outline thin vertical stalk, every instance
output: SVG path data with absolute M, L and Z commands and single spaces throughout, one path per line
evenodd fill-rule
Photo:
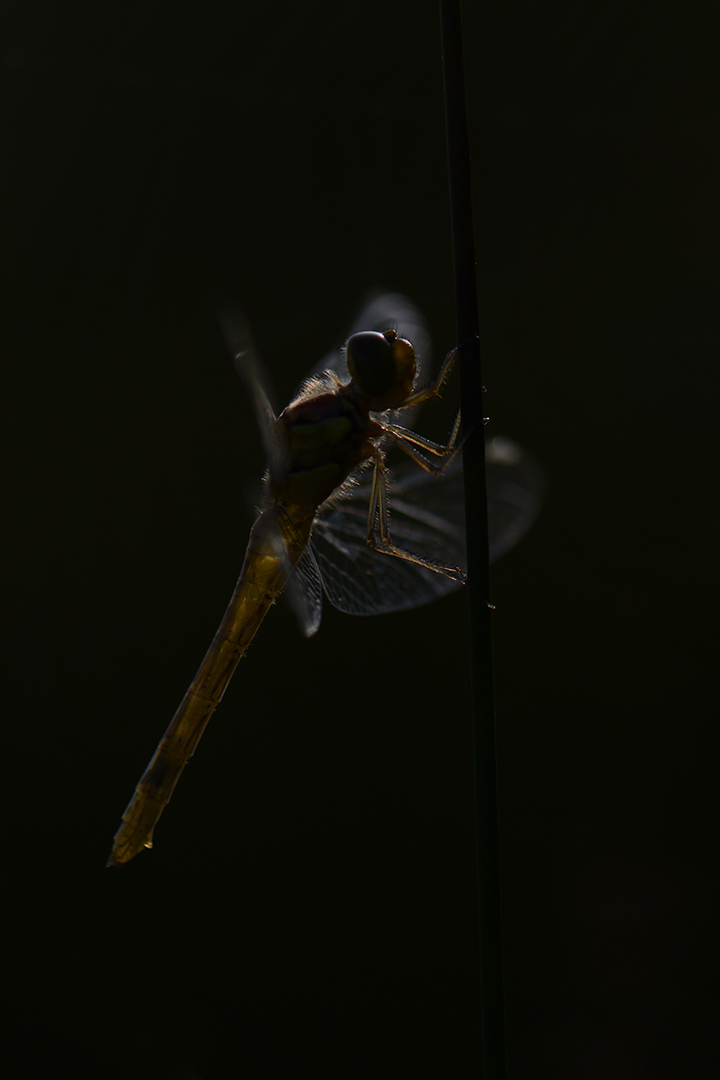
M 505 1031 L 496 752 L 492 655 L 491 613 L 483 598 L 489 599 L 489 558 L 479 323 L 461 20 L 459 0 L 440 0 L 441 15 L 447 144 L 456 299 L 457 339 L 460 348 L 461 403 L 463 431 L 470 432 L 463 449 L 468 565 L 468 583 L 474 748 L 483 1076 L 485 1080 L 505 1080 Z

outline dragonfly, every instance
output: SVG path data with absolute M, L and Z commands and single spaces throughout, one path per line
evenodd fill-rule
M 416 389 L 431 352 L 428 334 L 421 314 L 405 296 L 386 292 L 372 297 L 359 315 L 343 348 L 333 350 L 316 367 L 280 416 L 273 411 L 256 355 L 244 330 L 226 333 L 245 343 L 235 362 L 249 390 L 268 461 L 263 502 L 251 531 L 239 579 L 212 643 L 123 814 L 107 865 L 122 865 L 153 844 L 153 831 L 245 651 L 276 598 L 285 590 L 305 635 L 313 635 L 320 627 L 323 593 L 335 608 L 354 615 L 371 615 L 415 608 L 465 584 L 462 473 L 457 455 L 462 443 L 457 419 L 447 444 L 437 444 L 398 422 L 438 396 L 455 360 L 455 351 L 448 354 L 434 379 Z M 539 509 L 543 487 L 538 468 L 515 442 L 497 437 L 486 444 L 491 560 L 509 550 L 529 528 Z M 409 460 L 390 471 L 386 453 L 392 446 Z

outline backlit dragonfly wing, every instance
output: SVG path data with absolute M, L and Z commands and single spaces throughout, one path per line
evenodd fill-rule
M 313 369 L 310 374 L 315 376 L 326 370 L 333 370 L 344 383 L 350 379 L 345 357 L 344 344 L 348 337 L 357 332 L 372 330 L 382 332 L 388 329 L 395 329 L 399 337 L 411 341 L 415 349 L 419 372 L 418 383 L 422 383 L 428 374 L 432 352 L 430 336 L 423 316 L 413 303 L 402 294 L 376 292 L 368 294 L 359 313 L 342 342 L 328 353 Z
M 545 488 L 545 476 L 538 463 L 515 442 L 507 437 L 497 436 L 486 443 L 486 466 L 488 497 L 488 511 L 490 562 L 495 561 L 511 549 L 527 532 L 540 512 Z
M 414 564 L 371 549 L 365 541 L 370 484 L 359 484 L 319 509 L 316 515 L 311 542 L 321 572 L 324 590 L 331 604 L 343 612 L 358 615 L 371 615 L 408 609 L 427 603 L 460 587 L 458 581 Z M 466 567 L 462 465 L 458 459 L 440 477 L 429 475 L 410 463 L 392 470 L 390 493 L 391 528 L 395 544 L 434 563 Z M 538 513 L 542 501 L 543 476 L 536 463 L 512 440 L 496 438 L 487 444 L 488 504 L 491 561 L 508 551 L 527 532 Z
M 311 543 L 319 565 L 326 597 L 338 610 L 355 615 L 369 615 L 411 608 L 445 595 L 458 586 L 458 582 L 420 566 L 371 549 L 366 540 L 370 484 L 357 486 L 349 496 L 317 511 Z M 438 477 L 407 475 L 407 486 L 401 476 L 409 471 L 404 467 L 391 489 L 391 525 L 394 542 L 408 551 L 430 560 L 460 565 L 465 558 L 461 531 L 457 524 L 428 507 L 424 509 L 404 500 L 403 495 L 417 495 L 421 487 L 429 488 L 436 503 L 438 495 Z M 441 487 L 453 486 L 453 477 L 442 477 Z M 459 493 L 462 500 L 461 477 Z
M 363 331 L 377 331 L 381 333 L 389 329 L 397 330 L 397 336 L 412 342 L 415 350 L 417 366 L 416 386 L 421 386 L 430 380 L 432 353 L 432 344 L 425 320 L 418 308 L 404 295 L 396 293 L 371 292 L 366 297 L 361 310 L 349 330 L 347 336 L 310 371 L 310 378 L 320 377 L 323 372 L 331 371 L 343 382 L 348 382 L 350 378 L 346 360 L 345 343 L 352 334 Z M 383 418 L 394 423 L 400 422 L 410 428 L 417 409 L 407 409 L 402 411 L 387 411 Z
M 233 353 L 236 370 L 244 382 L 252 403 L 268 465 L 268 474 L 281 477 L 287 466 L 287 448 L 279 437 L 277 419 L 266 383 L 263 366 L 254 347 L 246 320 L 239 312 L 225 314 L 222 321 L 226 340 Z M 294 564 L 277 527 L 270 531 L 270 543 L 278 560 L 284 564 L 287 580 L 285 594 L 305 635 L 310 637 L 320 627 L 322 608 L 322 581 L 313 552 L 307 547 L 299 561 Z
M 308 545 L 299 561 L 290 571 L 285 592 L 288 601 L 293 610 L 304 635 L 309 637 L 316 633 L 320 626 L 322 615 L 322 598 L 323 590 L 322 577 L 312 545 Z

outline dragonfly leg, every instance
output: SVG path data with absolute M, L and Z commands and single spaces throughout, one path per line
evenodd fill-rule
M 443 446 L 400 426 L 387 423 L 380 424 L 383 434 L 393 442 L 425 471 L 434 475 L 441 475 L 453 461 L 462 448 L 469 435 L 475 428 L 473 427 L 458 440 L 461 416 L 458 411 L 449 443 Z M 429 453 L 442 460 L 434 462 L 427 457 Z
M 413 392 L 394 408 L 402 409 L 412 407 L 438 396 L 445 380 L 449 374 L 456 359 L 460 348 L 456 347 L 448 353 L 435 380 L 427 386 Z
M 394 556 L 444 575 L 459 582 L 466 582 L 466 574 L 458 566 L 444 566 L 437 564 L 399 548 L 392 542 L 389 526 L 388 483 L 383 454 L 378 450 L 374 464 L 367 528 L 367 543 L 373 550 Z M 380 536 L 378 541 L 376 534 L 376 518 L 378 523 Z
M 454 449 L 461 421 L 461 414 L 458 410 L 449 441 L 446 445 L 439 444 L 409 429 L 393 423 L 383 422 L 379 424 L 384 434 L 391 438 L 395 438 L 399 446 L 401 441 L 406 441 L 427 451 L 439 457 L 448 456 Z

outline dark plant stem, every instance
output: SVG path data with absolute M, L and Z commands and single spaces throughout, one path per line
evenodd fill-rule
M 505 1076 L 505 1035 L 495 723 L 493 689 L 491 614 L 483 598 L 490 600 L 487 506 L 478 305 L 461 22 L 459 0 L 440 0 L 441 17 L 447 141 L 458 343 L 460 347 L 461 406 L 463 430 L 471 432 L 463 448 L 468 566 L 468 591 L 471 647 L 479 920 L 483 1080 L 502 1080 Z

